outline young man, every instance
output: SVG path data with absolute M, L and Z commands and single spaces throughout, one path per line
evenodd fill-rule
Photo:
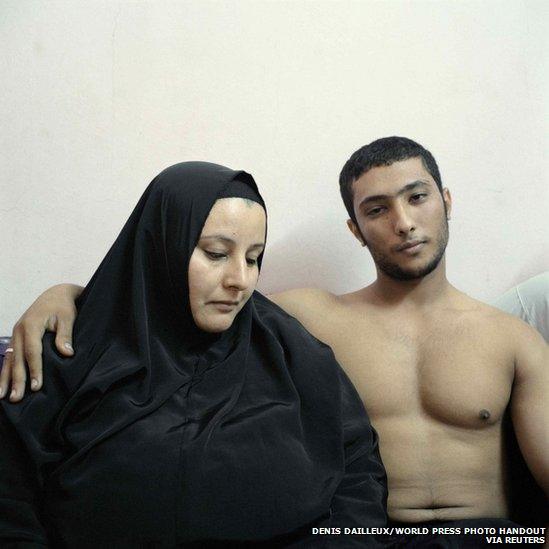
M 388 514 L 393 521 L 412 523 L 495 517 L 503 518 L 509 515 L 504 444 L 504 413 L 509 409 L 522 454 L 539 485 L 549 494 L 548 398 L 549 380 L 549 352 L 541 336 L 521 321 L 473 299 L 454 288 L 445 277 L 445 255 L 452 196 L 442 185 L 439 171 L 433 156 L 420 145 L 402 137 L 377 140 L 354 153 L 345 165 L 340 176 L 341 193 L 350 218 L 347 224 L 359 242 L 370 250 L 376 266 L 376 282 L 356 292 L 338 296 L 319 290 L 294 290 L 274 296 L 274 300 L 302 322 L 308 330 L 330 345 L 361 395 L 380 438 L 381 452 L 389 480 Z
M 372 284 L 356 292 L 337 296 L 319 289 L 298 289 L 271 296 L 274 301 L 299 320 L 313 334 L 330 345 L 359 392 L 379 434 L 382 458 L 387 470 L 389 485 L 388 515 L 392 521 L 411 524 L 479 519 L 506 519 L 509 515 L 504 444 L 504 415 L 509 409 L 522 454 L 538 483 L 549 493 L 549 465 L 547 392 L 549 387 L 548 348 L 539 334 L 523 322 L 471 298 L 454 288 L 446 279 L 445 258 L 451 202 L 450 192 L 443 187 L 437 165 L 431 154 L 420 145 L 406 138 L 393 137 L 377 140 L 355 152 L 343 168 L 340 178 L 341 193 L 349 215 L 348 226 L 358 241 L 372 253 L 378 277 Z M 16 326 L 12 343 L 16 353 L 8 354 L 6 373 L 0 378 L 5 393 L 11 368 L 15 379 L 13 401 L 21 398 L 25 379 L 22 356 L 26 354 L 32 377 L 39 380 L 41 339 L 44 329 L 58 329 L 57 343 L 61 351 L 69 340 L 75 313 L 73 299 L 81 289 L 66 284 L 44 293 Z

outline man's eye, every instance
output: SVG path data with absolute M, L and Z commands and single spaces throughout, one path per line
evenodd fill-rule
M 247 263 L 249 266 L 253 266 L 257 265 L 257 259 L 247 258 Z
M 369 210 L 368 209 L 367 216 L 374 217 L 380 214 L 384 209 L 385 208 L 380 207 L 376 207 Z
M 413 202 L 418 202 L 423 200 L 427 195 L 426 193 L 418 193 L 411 196 L 410 199 Z
M 216 252 L 205 251 L 205 253 L 210 259 L 214 260 L 218 260 L 222 259 L 226 257 L 226 254 L 222 253 Z

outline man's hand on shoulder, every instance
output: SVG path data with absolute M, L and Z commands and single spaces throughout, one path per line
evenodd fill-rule
M 45 291 L 25 312 L 14 326 L 8 352 L 6 352 L 0 376 L 0 398 L 4 398 L 9 392 L 9 401 L 14 402 L 20 401 L 23 397 L 27 380 L 27 364 L 31 382 L 31 390 L 36 391 L 42 387 L 42 338 L 46 330 L 56 333 L 56 347 L 61 354 L 68 357 L 73 355 L 72 340 L 72 333 L 76 312 L 75 301 L 82 291 L 82 287 L 71 284 L 59 284 Z

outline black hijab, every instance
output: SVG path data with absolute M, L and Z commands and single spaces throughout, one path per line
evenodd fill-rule
M 242 543 L 286 536 L 338 516 L 343 523 L 377 525 L 384 523 L 385 481 L 375 438 L 355 390 L 335 361 L 330 349 L 307 333 L 300 324 L 256 291 L 236 317 L 231 327 L 221 334 L 206 334 L 195 325 L 190 310 L 187 273 L 190 259 L 208 215 L 217 198 L 227 195 L 227 187 L 236 180 L 247 185 L 255 196 L 260 196 L 250 174 L 203 162 L 185 162 L 166 169 L 151 182 L 118 237 L 77 302 L 78 316 L 74 332 L 75 356 L 70 359 L 58 357 L 50 334 L 44 340 L 44 388 L 16 406 L 3 405 L 33 461 L 42 486 L 50 496 L 50 513 L 68 516 L 79 505 L 79 493 L 86 490 L 86 477 L 111 464 L 101 451 L 139 425 L 145 425 L 176 402 L 177 425 L 166 426 L 166 436 L 179 428 L 181 449 L 175 465 L 166 464 L 166 476 L 172 465 L 180 484 L 163 515 L 176 512 L 174 544 L 218 540 Z M 349 467 L 359 468 L 352 474 L 362 480 L 342 506 L 334 505 Z M 87 523 L 68 525 L 53 516 L 58 528 L 66 527 L 83 544 Z M 162 461 L 153 444 L 134 463 Z M 133 529 L 147 519 L 137 517 L 134 509 L 127 520 Z M 103 519 L 99 516 L 92 525 L 98 541 Z M 124 486 L 120 490 L 155 490 L 147 483 L 142 487 Z M 129 451 L 126 442 L 111 453 Z M 126 520 L 123 510 L 119 522 Z

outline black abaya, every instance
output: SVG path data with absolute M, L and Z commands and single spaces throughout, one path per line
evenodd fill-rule
M 149 186 L 119 236 L 80 297 L 74 335 L 76 354 L 71 360 L 57 356 L 51 335 L 44 338 L 44 388 L 17 405 L 2 401 L 0 468 L 0 540 L 61 547 L 177 547 L 258 543 L 280 546 L 323 546 L 327 541 L 342 546 L 352 545 L 353 539 L 344 535 L 327 538 L 312 534 L 312 528 L 377 526 L 385 524 L 386 481 L 376 439 L 357 393 L 327 347 L 313 337 L 294 319 L 256 291 L 237 316 L 231 328 L 221 334 L 206 334 L 195 326 L 189 306 L 187 275 L 189 260 L 211 207 L 230 181 L 237 178 L 256 189 L 252 176 L 208 163 L 192 162 L 175 165 L 161 173 Z

